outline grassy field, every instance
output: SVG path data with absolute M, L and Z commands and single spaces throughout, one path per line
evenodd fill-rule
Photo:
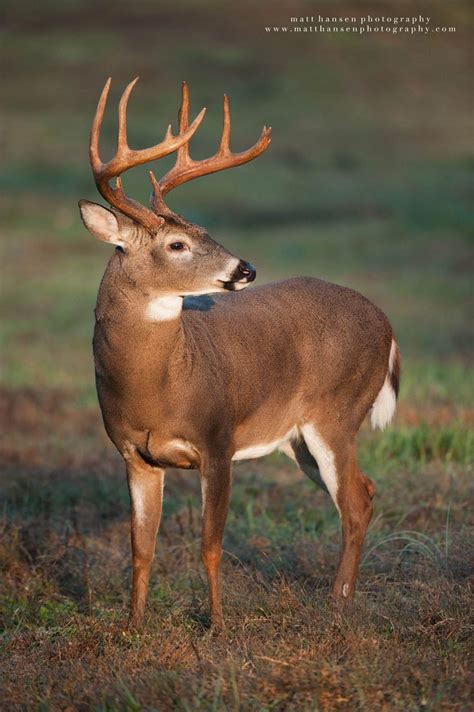
M 275 37 L 262 34 L 265 23 L 285 24 L 291 3 L 229 6 L 193 0 L 159 9 L 152 0 L 137 3 L 45 2 L 39 7 L 26 0 L 6 3 L 7 33 L 3 36 L 5 160 L 0 167 L 2 338 L 0 522 L 0 609 L 1 643 L 0 708 L 7 710 L 378 710 L 468 710 L 472 692 L 469 676 L 473 562 L 473 401 L 469 307 L 471 301 L 473 152 L 469 147 L 468 3 L 422 3 L 417 9 L 459 29 L 454 37 Z M 206 585 L 200 559 L 200 499 L 197 473 L 169 472 L 145 630 L 140 636 L 125 630 L 130 578 L 128 495 L 122 462 L 104 434 L 95 395 L 90 343 L 96 290 L 110 251 L 82 229 L 76 204 L 79 198 L 97 199 L 86 155 L 90 120 L 103 82 L 110 73 L 115 81 L 103 140 L 112 150 L 119 92 L 138 73 L 142 78 L 130 103 L 130 142 L 135 146 L 155 144 L 176 113 L 181 79 L 189 81 L 193 108 L 209 107 L 205 124 L 193 144 L 196 158 L 210 154 L 218 137 L 221 93 L 230 93 L 236 149 L 255 141 L 263 122 L 274 126 L 274 140 L 267 154 L 253 164 L 179 188 L 169 201 L 173 208 L 209 228 L 217 240 L 256 265 L 260 282 L 302 273 L 356 287 L 379 304 L 391 318 L 403 355 L 402 389 L 396 422 L 383 434 L 361 430 L 360 463 L 376 484 L 375 514 L 367 536 L 355 604 L 345 612 L 332 610 L 326 601 L 339 550 L 339 520 L 330 500 L 281 455 L 237 465 L 225 543 L 223 591 L 227 633 L 217 638 L 208 630 Z M 145 171 L 137 170 L 127 180 L 127 190 L 145 201 Z M 317 12 L 362 13 L 362 4 L 322 3 Z

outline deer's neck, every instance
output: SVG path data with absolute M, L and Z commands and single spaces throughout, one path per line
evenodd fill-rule
M 143 291 L 125 275 L 120 273 L 112 266 L 106 270 L 100 288 L 95 312 L 96 320 L 94 340 L 94 353 L 98 374 L 111 374 L 115 382 L 119 382 L 121 388 L 128 387 L 135 390 L 148 388 L 151 383 L 155 384 L 168 380 L 171 366 L 186 360 L 186 345 L 181 314 L 183 303 L 183 298 L 156 291 Z

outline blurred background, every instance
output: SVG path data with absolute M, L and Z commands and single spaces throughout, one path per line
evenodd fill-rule
M 419 3 L 400 2 L 396 14 L 433 16 L 432 23 L 456 27 L 456 33 L 421 35 L 285 34 L 264 31 L 267 26 L 289 25 L 289 15 L 364 15 L 371 5 L 348 3 L 226 3 L 183 0 L 177 5 L 149 0 L 134 3 L 43 0 L 41 4 L 24 1 L 5 2 L 7 31 L 3 38 L 5 75 L 3 81 L 4 159 L 0 177 L 3 222 L 2 251 L 5 358 L 3 377 L 10 386 L 60 387 L 93 393 L 90 341 L 96 288 L 111 250 L 95 242 L 81 226 L 76 204 L 80 197 L 99 201 L 88 163 L 88 135 L 96 104 L 106 77 L 114 77 L 102 138 L 105 157 L 114 150 L 118 99 L 125 85 L 138 74 L 140 78 L 129 105 L 130 145 L 143 148 L 161 140 L 167 124 L 176 121 L 182 79 L 190 84 L 192 114 L 207 105 L 206 121 L 192 142 L 192 154 L 200 159 L 214 151 L 220 134 L 222 93 L 230 95 L 233 123 L 232 146 L 239 151 L 254 143 L 264 123 L 273 126 L 273 143 L 265 155 L 249 165 L 193 182 L 172 193 L 171 208 L 209 229 L 216 239 L 256 265 L 260 282 L 301 274 L 315 275 L 360 289 L 388 312 L 399 337 L 407 372 L 418 363 L 422 377 L 433 364 L 447 361 L 461 369 L 468 352 L 470 190 L 474 165 L 470 132 L 469 3 Z M 125 178 L 128 191 L 145 202 L 149 193 L 146 170 L 140 168 Z M 394 14 L 393 3 L 378 2 L 377 15 Z M 165 173 L 172 158 L 155 167 L 158 175 Z
M 402 392 L 396 424 L 384 434 L 361 433 L 361 462 L 380 487 L 379 512 L 368 539 L 375 547 L 398 526 L 423 533 L 444 556 L 448 529 L 458 547 L 457 572 L 465 565 L 467 500 L 472 493 L 472 326 L 471 322 L 474 152 L 472 142 L 472 9 L 469 2 L 349 2 L 182 0 L 178 1 L 4 0 L 2 38 L 3 71 L 1 196 L 2 418 L 4 466 L 0 487 L 3 501 L 4 624 L 10 646 L 30 680 L 30 698 L 18 682 L 10 684 L 8 699 L 45 700 L 44 678 L 52 686 L 69 649 L 63 639 L 70 624 L 78 661 L 97 640 L 76 641 L 91 628 L 125 677 L 132 671 L 107 631 L 111 619 L 125 613 L 128 575 L 128 499 L 122 465 L 103 432 L 95 392 L 91 344 L 96 294 L 111 248 L 94 240 L 79 221 L 78 199 L 101 200 L 93 183 L 88 156 L 89 131 L 98 98 L 108 75 L 113 82 L 102 133 L 102 155 L 109 158 L 115 148 L 118 99 L 129 80 L 141 76 L 129 103 L 129 143 L 138 149 L 159 142 L 170 120 L 175 127 L 182 79 L 190 84 L 192 116 L 206 105 L 206 118 L 190 145 L 194 158 L 210 156 L 219 141 L 224 91 L 231 97 L 233 150 L 243 150 L 255 142 L 264 123 L 274 128 L 270 149 L 253 163 L 187 184 L 169 195 L 171 208 L 205 227 L 219 242 L 257 267 L 258 283 L 298 275 L 313 275 L 358 289 L 384 309 L 394 326 L 403 356 Z M 252 609 L 258 617 L 273 593 L 272 612 L 293 592 L 295 602 L 308 582 L 312 592 L 327 588 L 336 563 L 337 515 L 310 482 L 296 486 L 293 466 L 273 457 L 238 466 L 226 544 L 228 550 L 226 604 L 236 627 Z M 186 606 L 191 576 L 194 595 L 206 611 L 206 592 L 199 563 L 198 488 L 197 479 L 176 472 L 167 489 L 163 545 L 150 601 L 167 635 L 182 655 L 165 659 L 193 667 L 194 651 L 179 638 L 175 621 L 194 631 Z M 429 16 L 431 26 L 455 27 L 457 31 L 422 34 L 326 34 L 265 31 L 290 24 L 289 17 L 322 16 Z M 356 650 L 337 685 L 360 684 L 377 710 L 383 703 L 369 696 L 378 686 L 397 697 L 415 665 L 416 649 L 381 646 L 383 665 L 365 684 Z M 432 685 L 456 683 L 458 646 L 446 650 L 454 667 L 437 668 L 437 647 L 420 637 L 420 650 Z M 96 658 L 69 677 L 70 692 L 89 703 L 97 698 L 94 686 L 108 687 Z M 380 582 L 398 558 L 386 548 L 387 558 L 369 558 L 363 578 L 367 591 L 382 597 Z M 126 192 L 145 203 L 150 195 L 146 169 L 140 167 L 125 177 Z M 267 581 L 262 595 L 242 587 L 237 559 Z M 234 689 L 224 668 L 227 652 L 220 652 L 207 679 L 210 690 L 222 678 L 223 690 Z M 458 621 L 459 587 L 447 590 L 444 618 Z M 418 597 L 412 604 L 413 620 L 429 616 L 439 602 Z M 429 560 L 421 574 L 443 591 L 444 571 Z M 420 687 L 414 681 L 403 709 L 423 707 Z M 274 693 L 256 690 L 237 675 L 236 682 L 266 705 Z M 392 587 L 394 620 L 410 592 Z M 300 642 L 283 654 L 300 671 Z M 288 589 L 271 579 L 282 560 Z M 180 694 L 196 694 L 199 677 L 187 682 Z M 281 651 L 266 636 L 266 655 L 283 656 Z M 156 176 L 164 175 L 174 158 L 154 166 Z M 453 710 L 462 686 L 458 679 L 448 708 Z M 309 565 L 316 540 L 320 546 L 316 568 Z M 62 647 L 58 657 L 46 647 L 53 638 Z M 282 699 L 299 685 L 295 677 L 286 684 Z M 23 634 L 38 647 L 26 656 Z M 36 667 L 43 652 L 48 663 L 44 671 Z M 386 634 L 362 629 L 362 638 Z M 318 690 L 332 679 L 317 677 Z M 186 709 L 201 709 L 193 697 Z M 365 664 L 375 665 L 368 649 Z M 309 622 L 302 608 L 302 627 Z

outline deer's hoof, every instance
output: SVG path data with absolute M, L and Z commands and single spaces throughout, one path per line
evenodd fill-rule
M 140 633 L 143 629 L 143 616 L 133 615 L 131 614 L 128 620 L 127 629 L 129 632 Z
M 338 607 L 343 607 L 352 602 L 354 597 L 354 587 L 347 582 L 341 583 L 336 582 L 333 587 L 330 596 L 330 602 L 334 605 Z
M 225 628 L 224 620 L 221 614 L 216 616 L 212 616 L 211 621 L 211 627 L 210 625 L 211 630 L 214 635 L 218 635 L 224 632 Z

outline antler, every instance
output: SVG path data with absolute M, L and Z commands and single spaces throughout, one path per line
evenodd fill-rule
M 99 145 L 100 133 L 111 83 L 111 77 L 107 80 L 101 95 L 91 129 L 89 153 L 93 174 L 98 190 L 109 204 L 140 223 L 150 230 L 154 230 L 163 223 L 162 215 L 175 215 L 164 203 L 164 196 L 177 186 L 195 178 L 248 162 L 264 152 L 270 143 L 271 128 L 264 127 L 258 141 L 248 150 L 238 153 L 232 153 L 229 146 L 231 125 L 228 97 L 224 95 L 223 111 L 224 115 L 223 127 L 218 151 L 210 159 L 194 160 L 189 155 L 189 141 L 203 120 L 206 109 L 202 109 L 189 126 L 189 94 L 186 82 L 182 82 L 182 98 L 179 113 L 179 134 L 174 136 L 169 125 L 162 142 L 150 148 L 139 150 L 132 150 L 127 144 L 127 106 L 130 95 L 138 79 L 138 76 L 126 88 L 120 100 L 118 113 L 119 119 L 116 154 L 109 162 L 103 163 L 99 154 Z M 150 174 L 153 190 L 150 210 L 124 194 L 121 178 L 121 174 L 133 167 L 161 158 L 177 150 L 177 158 L 174 167 L 158 182 L 151 170 Z M 116 177 L 116 184 L 113 188 L 109 181 Z
M 243 164 L 254 159 L 266 150 L 271 141 L 271 127 L 264 126 L 259 140 L 250 148 L 245 151 L 237 153 L 232 153 L 229 146 L 230 139 L 231 123 L 228 97 L 224 94 L 223 109 L 223 125 L 219 148 L 212 157 L 201 160 L 193 160 L 189 154 L 189 142 L 183 142 L 177 152 L 177 157 L 174 167 L 168 171 L 158 182 L 151 170 L 150 174 L 153 190 L 151 202 L 154 210 L 158 213 L 167 214 L 172 213 L 163 201 L 164 196 L 176 187 L 195 178 Z M 189 92 L 186 82 L 182 82 L 182 99 L 179 114 L 179 127 L 180 135 L 188 131 L 189 119 Z
M 109 162 L 103 163 L 99 154 L 99 144 L 100 132 L 111 83 L 111 77 L 107 80 L 101 95 L 91 129 L 89 155 L 95 182 L 100 193 L 111 205 L 148 228 L 153 230 L 160 226 L 163 220 L 159 215 L 125 195 L 120 177 L 122 173 L 131 168 L 163 157 L 184 146 L 191 138 L 203 120 L 206 109 L 204 107 L 189 127 L 186 121 L 186 130 L 180 130 L 177 136 L 172 135 L 171 125 L 168 126 L 165 137 L 162 142 L 150 148 L 139 150 L 133 150 L 128 146 L 127 137 L 127 108 L 129 97 L 138 79 L 138 77 L 127 86 L 120 99 L 118 115 L 119 119 L 116 154 Z M 113 187 L 108 182 L 115 177 L 117 186 Z

